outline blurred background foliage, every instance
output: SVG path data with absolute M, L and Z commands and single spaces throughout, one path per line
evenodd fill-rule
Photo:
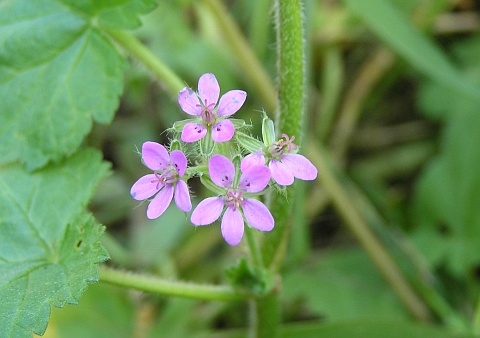
M 305 0 L 307 60 L 306 130 L 301 152 L 316 161 L 316 144 L 323 144 L 335 160 L 335 173 L 361 214 L 430 310 L 432 327 L 416 324 L 339 215 L 320 182 L 299 182 L 292 235 L 283 271 L 282 298 L 283 337 L 291 336 L 371 337 L 374 331 L 381 337 L 444 337 L 451 331 L 463 333 L 479 330 L 478 307 L 480 269 L 480 122 L 479 97 L 475 98 L 471 85 L 480 86 L 480 2 L 473 0 L 385 0 L 385 8 L 367 8 L 370 1 Z M 105 157 L 113 166 L 113 174 L 101 184 L 90 207 L 99 221 L 109 228 L 103 240 L 112 258 L 108 264 L 167 277 L 208 282 L 225 282 L 225 268 L 237 264 L 244 251 L 243 247 L 232 248 L 224 244 L 217 225 L 195 229 L 184 214 L 172 207 L 158 220 L 146 220 L 144 206 L 130 198 L 129 189 L 136 179 L 148 171 L 141 163 L 137 150 L 146 140 L 168 143 L 168 136 L 164 131 L 175 121 L 185 118 L 174 97 L 170 97 L 137 61 L 132 59 L 128 68 L 121 104 L 111 126 L 96 125 L 86 142 L 102 149 Z M 247 321 L 247 304 L 196 301 L 158 297 L 99 284 L 89 287 L 79 304 L 54 311 L 45 337 L 152 337 L 241 336 Z M 155 11 L 143 17 L 143 28 L 131 32 L 193 88 L 200 74 L 211 72 L 218 77 L 222 93 L 237 88 L 248 91 L 246 104 L 237 116 L 259 126 L 263 108 L 272 117 L 268 104 L 255 90 L 224 38 L 205 1 L 179 0 L 162 0 Z M 222 2 L 233 17 L 268 74 L 275 81 L 275 38 L 271 17 L 271 0 L 231 0 Z M 192 180 L 196 204 L 203 194 Z M 423 34 L 429 45 L 424 45 L 410 30 Z M 398 26 L 396 19 L 408 24 L 406 28 Z

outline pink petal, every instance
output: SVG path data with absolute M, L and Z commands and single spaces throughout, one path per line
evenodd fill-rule
M 130 193 L 133 198 L 137 200 L 143 200 L 149 198 L 159 191 L 163 185 L 159 184 L 158 178 L 153 174 L 149 174 L 142 177 L 135 182 L 131 189 Z
M 265 158 L 263 155 L 262 151 L 259 150 L 246 156 L 245 157 L 241 162 L 241 171 L 244 172 L 249 168 L 256 165 L 264 165 L 265 163 Z
M 243 236 L 244 230 L 244 223 L 243 218 L 241 212 L 237 209 L 235 209 L 228 207 L 225 212 L 221 224 L 221 231 L 224 238 L 227 243 L 232 246 L 235 246 L 239 244 Z
M 175 191 L 174 198 L 176 204 L 179 209 L 185 212 L 189 212 L 191 210 L 192 206 L 189 193 L 188 187 L 185 181 L 179 180 L 177 182 Z
M 190 88 L 189 87 L 185 87 L 179 92 L 178 97 L 178 102 L 183 111 L 190 115 L 200 115 L 202 108 L 199 101 L 197 94 Z
M 224 142 L 228 141 L 233 137 L 235 129 L 233 123 L 229 120 L 222 120 L 213 125 L 212 130 L 212 139 L 216 142 Z
M 168 152 L 164 146 L 158 143 L 154 142 L 145 142 L 142 146 L 142 158 L 145 164 L 149 169 L 154 170 L 162 170 L 166 168 L 169 164 L 170 160 Z
M 182 141 L 186 142 L 188 143 L 197 141 L 204 137 L 207 133 L 207 130 L 205 126 L 201 124 L 195 123 L 187 123 L 184 127 L 182 131 L 181 137 Z
M 174 166 L 180 177 L 182 177 L 185 173 L 187 166 L 187 159 L 183 152 L 179 150 L 175 150 L 171 152 L 170 157 L 172 165 Z
M 271 231 L 274 226 L 274 221 L 273 217 L 268 209 L 264 204 L 259 201 L 252 199 L 245 199 L 242 208 L 246 219 L 249 225 L 258 230 L 263 231 Z
M 212 109 L 216 104 L 218 100 L 220 92 L 220 88 L 217 80 L 215 76 L 211 73 L 207 73 L 202 75 L 199 79 L 198 84 L 198 92 L 200 97 L 203 104 L 207 106 L 212 105 Z
M 316 167 L 305 157 L 301 155 L 297 154 L 287 154 L 282 157 L 281 161 L 290 168 L 291 172 L 296 178 L 304 180 L 312 180 L 316 179 L 318 172 Z
M 234 166 L 230 160 L 224 156 L 218 154 L 211 157 L 208 164 L 210 177 L 213 182 L 217 185 L 226 188 L 231 188 L 235 175 L 235 170 Z
M 267 185 L 270 179 L 271 175 L 270 170 L 267 166 L 263 165 L 256 165 L 249 168 L 249 169 L 242 173 L 239 183 L 239 188 L 245 191 L 255 193 L 263 190 Z
M 294 176 L 289 167 L 285 164 L 275 160 L 271 160 L 269 164 L 269 166 L 271 173 L 272 178 L 280 185 L 287 186 L 287 185 L 291 185 L 294 181 Z
M 200 202 L 194 210 L 191 216 L 191 221 L 194 225 L 198 226 L 211 224 L 219 218 L 223 210 L 224 202 L 222 198 L 218 197 L 209 197 Z
M 150 203 L 147 209 L 147 218 L 152 219 L 157 218 L 163 214 L 170 204 L 172 199 L 174 190 L 173 185 L 168 184 L 164 187 L 155 197 Z
M 229 116 L 237 112 L 241 108 L 245 101 L 247 96 L 247 92 L 240 90 L 231 90 L 223 95 L 220 99 L 217 112 L 218 116 Z

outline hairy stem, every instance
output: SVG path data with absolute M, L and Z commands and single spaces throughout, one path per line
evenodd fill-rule
M 301 142 L 303 127 L 304 103 L 304 52 L 303 29 L 303 19 L 301 2 L 297 0 L 277 0 L 275 3 L 278 53 L 279 103 L 276 119 L 276 128 L 277 136 L 283 133 L 295 136 L 297 141 Z M 265 241 L 263 248 L 264 264 L 270 268 L 274 263 L 278 268 L 286 250 L 279 250 L 286 247 L 285 242 L 290 232 L 288 219 L 291 211 L 291 201 L 294 197 L 294 187 L 289 187 L 287 197 L 277 194 L 272 194 L 269 207 L 276 221 L 275 228 Z
M 251 297 L 247 294 L 236 290 L 228 286 L 223 286 L 199 284 L 167 280 L 156 277 L 147 276 L 124 271 L 115 270 L 110 268 L 100 267 L 100 281 L 114 285 L 166 296 L 189 298 L 203 300 L 212 300 L 225 301 L 244 300 Z
M 178 93 L 185 85 L 183 81 L 166 65 L 137 39 L 131 35 L 125 32 L 117 30 L 106 30 L 106 33 L 118 44 L 143 64 L 146 68 L 150 70 L 155 77 L 163 84 L 171 96 L 175 98 L 177 97 Z
M 263 262 L 257 240 L 253 231 L 248 225 L 245 229 L 245 234 L 247 239 L 248 245 L 250 252 L 251 258 L 256 267 L 263 268 Z
M 304 93 L 304 84 L 305 80 L 304 61 L 303 20 L 301 1 L 297 0 L 275 0 L 275 6 L 278 52 L 277 50 L 279 88 L 278 86 L 279 105 L 277 109 L 276 124 L 277 137 L 283 133 L 296 136 L 300 142 L 303 127 Z M 275 271 L 279 269 L 284 258 L 292 224 L 289 220 L 291 212 L 290 201 L 280 194 L 273 194 L 269 201 L 270 209 L 275 219 L 275 228 L 263 243 L 262 252 L 265 266 Z M 264 297 L 255 299 L 252 308 L 252 316 L 251 337 L 276 337 L 278 333 L 278 326 L 280 322 L 280 306 L 277 292 L 273 289 L 272 292 Z M 293 187 L 290 187 L 287 198 L 293 199 Z

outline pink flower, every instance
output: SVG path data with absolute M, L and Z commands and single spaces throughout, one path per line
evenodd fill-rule
M 219 98 L 220 88 L 216 78 L 213 74 L 207 73 L 201 76 L 198 82 L 198 96 L 191 88 L 187 87 L 183 88 L 179 93 L 178 98 L 178 102 L 183 110 L 190 115 L 197 116 L 197 118 L 193 119 L 184 126 L 182 131 L 181 138 L 183 142 L 194 142 L 201 139 L 211 130 L 212 139 L 216 142 L 224 142 L 228 141 L 233 137 L 235 128 L 232 122 L 225 118 L 238 111 L 246 100 L 246 92 L 239 90 L 231 90 L 224 94 L 216 106 Z
M 172 151 L 170 156 L 164 146 L 155 142 L 145 142 L 142 147 L 142 158 L 145 165 L 155 173 L 145 175 L 135 182 L 130 191 L 132 197 L 137 200 L 145 200 L 157 194 L 149 204 L 147 210 L 147 218 L 154 219 L 162 215 L 170 204 L 173 197 L 178 208 L 185 212 L 189 212 L 192 207 L 188 187 L 185 181 L 181 180 L 185 173 L 187 166 L 187 160 L 183 152 L 176 150 Z
M 294 182 L 294 178 L 305 180 L 312 180 L 316 179 L 318 172 L 315 166 L 304 156 L 298 154 L 290 153 L 298 148 L 293 142 L 295 138 L 293 135 L 290 139 L 286 134 L 282 134 L 282 139 L 268 146 L 264 152 L 260 150 L 246 156 L 241 163 L 241 169 L 243 173 L 253 166 L 268 163 L 272 178 L 280 185 L 286 186 L 290 185 Z
M 194 225 L 198 226 L 211 224 L 219 218 L 225 206 L 225 211 L 221 223 L 221 231 L 223 236 L 227 243 L 233 246 L 239 244 L 243 236 L 244 230 L 244 217 L 250 226 L 261 231 L 269 231 L 273 229 L 274 225 L 274 220 L 271 214 L 265 205 L 259 201 L 248 197 L 249 193 L 256 193 L 262 191 L 267 185 L 270 179 L 270 173 L 268 168 L 264 164 L 252 166 L 249 170 L 243 172 L 239 180 L 238 184 L 234 184 L 235 178 L 235 167 L 229 159 L 221 155 L 214 155 L 209 162 L 208 167 L 211 180 L 218 186 L 223 188 L 224 194 L 216 197 L 209 197 L 199 203 L 192 213 L 191 220 Z

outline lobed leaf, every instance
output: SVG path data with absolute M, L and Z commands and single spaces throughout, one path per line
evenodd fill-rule
M 99 242 L 103 229 L 91 216 L 83 211 L 99 180 L 106 175 L 108 168 L 98 153 L 91 150 L 86 150 L 76 154 L 60 166 L 51 165 L 32 174 L 28 173 L 20 164 L 3 167 L 0 171 L 0 254 L 0 315 L 2 319 L 0 337 L 31 337 L 31 331 L 42 335 L 47 325 L 51 305 L 61 307 L 66 303 L 76 303 L 87 284 L 98 280 L 98 269 L 96 265 L 108 258 L 108 254 Z
M 132 28 L 139 25 L 138 14 L 153 8 L 154 0 L 116 0 L 102 2 L 92 1 L 17 0 L 3 2 L 0 6 L 0 112 L 0 151 L 3 155 L 0 160 L 0 164 L 19 160 L 31 170 L 74 153 L 91 127 L 93 119 L 101 123 L 108 123 L 112 120 L 122 88 L 124 60 L 112 44 L 101 32 L 101 26 L 117 28 Z
M 433 264 L 439 266 L 446 262 L 446 266 L 451 272 L 460 277 L 464 277 L 473 271 L 480 262 L 478 251 L 480 244 L 480 234 L 477 229 L 480 222 L 480 209 L 477 204 L 480 199 L 480 159 L 476 145 L 480 144 L 480 114 L 462 114 L 451 120 L 446 131 L 443 148 L 440 156 L 428 166 L 418 182 L 415 203 L 416 217 L 418 228 L 415 234 L 415 239 L 420 243 L 419 248 Z
M 480 244 L 480 235 L 477 230 L 480 219 L 480 209 L 477 204 L 480 199 L 480 160 L 477 147 L 480 142 L 480 118 L 477 101 L 460 96 L 455 92 L 430 81 L 423 85 L 420 92 L 419 103 L 422 113 L 433 119 L 441 119 L 446 125 L 442 138 L 442 144 L 438 155 L 426 168 L 418 181 L 413 205 L 415 220 L 418 224 L 414 236 L 419 248 L 434 266 L 445 265 L 450 272 L 459 277 L 464 277 L 473 272 L 480 262 L 478 251 Z M 477 35 L 454 45 L 453 54 L 462 65 L 462 73 L 480 86 L 480 49 L 479 45 L 480 39 Z

